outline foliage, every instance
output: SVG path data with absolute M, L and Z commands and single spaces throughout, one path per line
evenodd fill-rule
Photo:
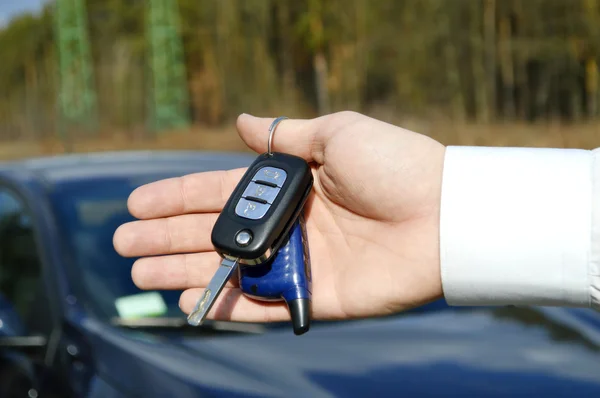
M 591 120 L 598 115 L 598 57 L 600 50 L 600 8 L 596 0 L 379 0 L 375 2 L 364 0 L 178 0 L 188 85 L 194 122 L 201 125 L 218 125 L 233 120 L 240 112 L 304 117 L 347 108 L 367 113 L 382 107 L 395 114 L 430 118 L 439 116 L 490 123 L 499 120 L 535 121 L 540 119 Z M 146 2 L 141 0 L 87 0 L 94 74 L 104 129 L 129 130 L 144 128 L 148 92 Z M 40 15 L 26 15 L 13 19 L 0 33 L 0 138 L 52 135 L 55 123 L 56 89 L 56 56 L 51 2 Z

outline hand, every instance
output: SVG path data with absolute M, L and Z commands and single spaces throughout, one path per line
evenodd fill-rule
M 322 320 L 345 319 L 386 315 L 421 305 L 442 297 L 439 257 L 439 215 L 442 171 L 445 147 L 433 139 L 353 112 L 341 112 L 309 120 L 284 120 L 279 125 L 273 139 L 273 150 L 303 157 L 313 166 L 314 188 L 305 208 L 313 278 L 313 318 Z M 210 238 L 212 227 L 220 211 L 245 170 L 207 172 L 159 181 L 138 188 L 129 196 L 129 211 L 139 220 L 121 226 L 115 233 L 114 246 L 120 255 L 139 258 L 131 271 L 134 282 L 141 289 L 182 289 L 180 307 L 188 315 L 221 261 L 213 250 Z M 244 296 L 232 278 L 208 315 L 209 319 L 258 322 L 290 320 L 285 303 L 258 302 Z M 266 152 L 269 127 L 273 119 L 241 115 L 236 124 L 241 137 L 249 147 L 259 153 Z

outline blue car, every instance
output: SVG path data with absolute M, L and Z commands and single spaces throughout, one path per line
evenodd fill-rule
M 314 322 L 309 333 L 296 337 L 288 323 L 260 324 L 209 322 L 198 328 L 189 327 L 178 306 L 180 291 L 141 291 L 132 283 L 130 271 L 134 260 L 120 257 L 113 248 L 112 239 L 116 227 L 133 219 L 125 208 L 128 195 L 136 187 L 155 180 L 202 171 L 249 166 L 255 156 L 243 154 L 161 151 L 70 155 L 10 162 L 0 166 L 0 397 L 287 397 L 452 396 L 471 397 L 538 396 L 600 396 L 600 315 L 592 310 L 530 307 L 450 308 L 442 301 L 395 316 L 343 322 Z

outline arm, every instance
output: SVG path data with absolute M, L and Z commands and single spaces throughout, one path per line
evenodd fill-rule
M 312 163 L 315 182 L 306 210 L 313 283 L 313 319 L 345 319 L 388 315 L 444 298 L 451 305 L 544 305 L 598 307 L 599 295 L 600 227 L 596 207 L 600 206 L 600 195 L 594 193 L 600 173 L 595 171 L 596 152 L 566 149 L 447 147 L 431 138 L 354 112 L 342 112 L 311 119 L 289 119 L 278 125 L 274 150 L 296 155 Z M 131 273 L 137 286 L 144 289 L 182 289 L 181 309 L 189 314 L 220 263 L 209 239 L 213 223 L 244 170 L 231 170 L 199 173 L 149 184 L 133 191 L 128 203 L 131 213 L 141 220 L 123 225 L 115 232 L 115 249 L 124 256 L 139 257 Z M 247 321 L 289 320 L 288 309 L 251 300 L 232 284 L 208 319 Z M 241 139 L 259 154 L 265 151 L 271 119 L 241 115 L 237 124 Z
M 600 164 L 597 151 L 560 149 L 460 147 L 447 147 L 443 175 L 440 223 L 440 265 L 444 295 L 449 305 L 547 305 L 600 308 Z

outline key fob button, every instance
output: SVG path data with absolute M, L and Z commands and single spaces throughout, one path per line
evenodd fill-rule
M 265 215 L 270 207 L 270 205 L 261 203 L 254 201 L 250 201 L 244 198 L 241 198 L 235 208 L 235 212 L 238 216 L 246 218 L 255 220 L 260 219 Z
M 250 183 L 242 195 L 244 198 L 248 198 L 248 197 L 261 199 L 265 201 L 269 204 L 272 204 L 282 188 L 267 186 L 269 185 L 258 184 L 254 182 L 250 182 Z
M 287 177 L 287 173 L 283 170 L 279 168 L 271 167 L 263 167 L 255 174 L 252 180 L 257 182 L 262 181 L 273 184 L 280 188 L 282 187 Z
M 244 247 L 248 245 L 252 240 L 252 235 L 249 231 L 243 230 L 237 234 L 235 238 L 237 243 L 240 247 Z

